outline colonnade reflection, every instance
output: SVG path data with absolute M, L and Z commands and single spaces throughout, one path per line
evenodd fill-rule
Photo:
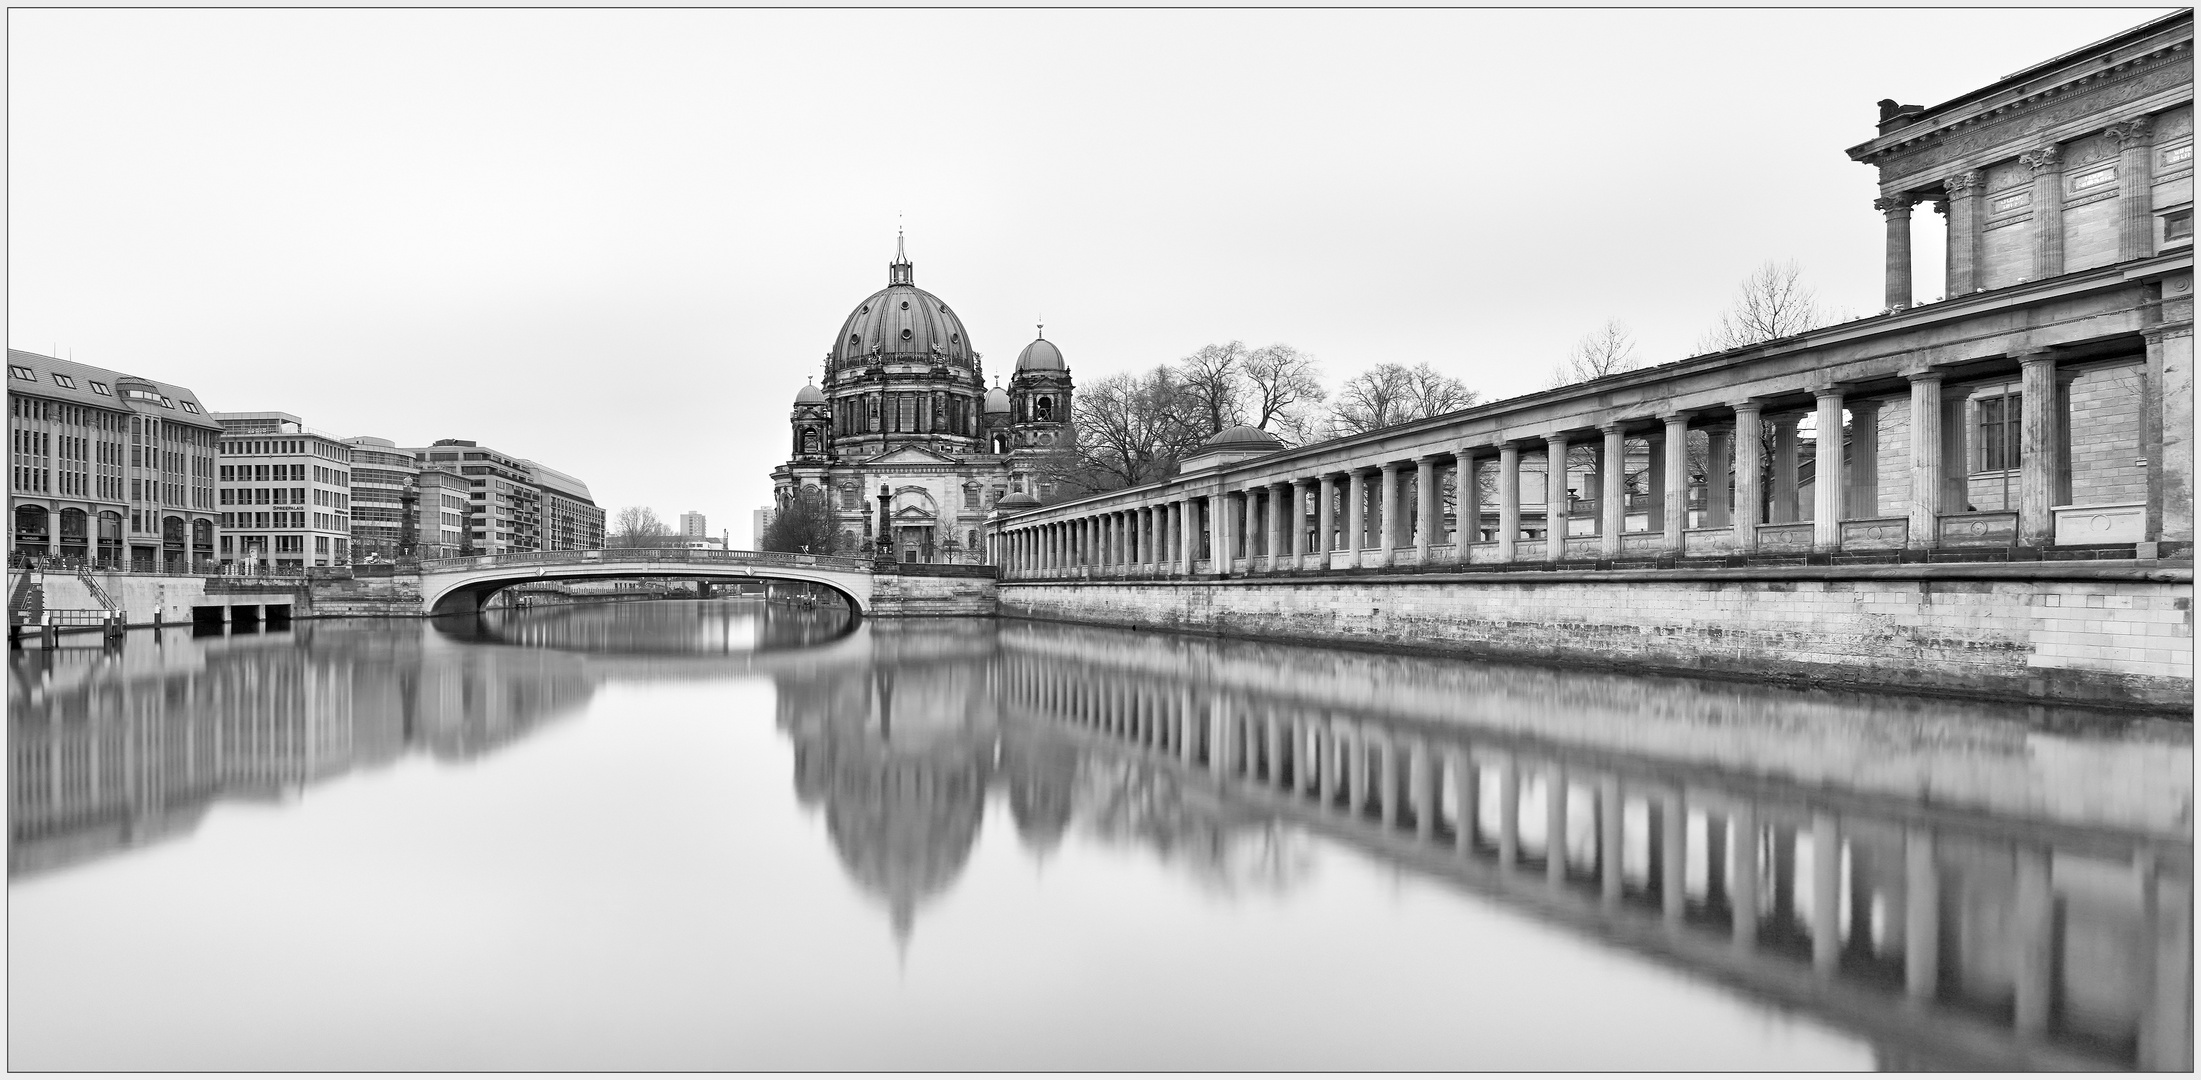
M 2191 833 L 2102 828 L 2081 811 L 2051 809 L 2029 819 L 1790 783 L 1760 770 L 1780 759 L 1745 750 L 1715 769 L 1515 732 L 1389 716 L 1381 694 L 1357 704 L 1226 686 L 1164 672 L 1228 645 L 1148 649 L 1132 634 L 1115 639 L 1045 627 L 1006 637 L 999 662 L 1004 708 L 1019 717 L 1076 729 L 1089 753 L 1116 754 L 1209 787 L 1231 808 L 1256 811 L 1596 937 L 1869 1034 L 1893 1067 L 2191 1068 Z M 1737 703 L 1762 708 L 1754 723 L 1808 744 L 1830 736 L 1781 714 L 1782 695 L 1674 681 L 1666 706 L 1730 712 Z M 1537 674 L 1494 668 L 1488 698 L 1532 702 Z M 2166 788 L 2173 824 L 2190 804 L 2190 741 L 2185 796 Z M 2010 751 L 1974 747 L 1984 768 Z M 2086 753 L 2084 743 L 2017 751 Z

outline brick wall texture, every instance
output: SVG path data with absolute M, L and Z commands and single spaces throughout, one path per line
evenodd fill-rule
M 1278 582 L 1003 584 L 1001 614 L 1320 643 L 1368 645 L 1676 671 L 1714 672 L 1759 678 L 2143 707 L 2192 707 L 2192 585 L 2137 581 L 1845 580 Z

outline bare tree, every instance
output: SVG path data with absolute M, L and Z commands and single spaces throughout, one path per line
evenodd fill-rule
M 1243 343 L 1235 340 L 1224 344 L 1210 344 L 1181 359 L 1174 367 L 1176 379 L 1187 399 L 1193 415 L 1205 429 L 1203 438 L 1245 421 L 1243 365 L 1248 355 Z
M 1788 337 L 1828 324 L 1830 317 L 1817 302 L 1815 291 L 1803 284 L 1801 266 L 1793 260 L 1779 265 L 1769 261 L 1758 268 L 1739 286 L 1733 303 L 1699 344 L 1702 351 L 1724 351 Z
M 1252 425 L 1292 443 L 1306 442 L 1314 427 L 1314 408 L 1328 396 L 1321 383 L 1319 369 L 1312 357 L 1288 345 L 1280 343 L 1259 348 L 1246 355 L 1241 366 L 1247 386 L 1246 411 Z
M 1425 362 L 1413 368 L 1398 364 L 1379 364 L 1345 380 L 1333 401 L 1330 415 L 1332 435 L 1350 435 L 1463 409 L 1473 404 L 1480 396 L 1456 379 L 1438 372 Z
M 1172 369 L 1163 364 L 1142 375 L 1122 374 L 1106 377 L 1083 391 L 1073 456 L 1066 461 L 1050 461 L 1056 470 L 1067 474 L 1056 478 L 1081 491 L 1105 491 L 1152 482 L 1170 476 L 1178 459 L 1203 437 L 1189 414 L 1203 416 L 1207 402 L 1188 394 Z
M 1576 384 L 1635 369 L 1640 366 L 1631 332 L 1618 319 L 1607 319 L 1600 327 L 1579 339 L 1568 355 L 1554 371 L 1552 381 L 1554 387 Z
M 653 509 L 643 506 L 629 506 L 617 511 L 606 539 L 606 546 L 613 548 L 665 547 L 672 538 L 672 529 L 657 517 Z
M 839 526 L 823 495 L 806 495 L 798 492 L 779 508 L 765 532 L 758 546 L 767 551 L 807 553 L 815 555 L 836 553 L 840 539 Z

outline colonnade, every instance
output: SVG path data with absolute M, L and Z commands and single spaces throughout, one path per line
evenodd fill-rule
M 2073 372 L 2052 349 L 2010 355 L 2000 367 L 2019 369 L 2022 448 L 2016 455 L 2017 496 L 1998 508 L 1974 512 L 1964 497 L 1973 424 L 1943 419 L 1965 399 L 1946 390 L 1947 369 L 1920 365 L 1869 385 L 1824 381 L 1803 392 L 1740 397 L 1724 404 L 1559 428 L 1541 436 L 1469 438 L 1440 451 L 1400 455 L 1376 444 L 1356 459 L 1350 445 L 1324 444 L 1322 460 L 1298 469 L 1288 457 L 1028 512 L 998 524 L 991 557 L 1013 577 L 1216 574 L 1465 564 L 1931 548 L 1971 543 L 2043 547 L 2056 537 L 2054 508 L 2071 497 L 2064 393 Z M 1900 402 L 1909 462 L 1882 460 L 1882 409 Z M 1543 491 L 1523 493 L 1524 478 L 1540 458 Z M 2009 378 L 1966 371 L 1965 384 Z M 1631 520 L 1631 497 L 1643 513 Z
M 2130 1040 L 2140 1068 L 2188 1068 L 2191 883 L 2168 866 L 2133 878 L 2130 897 L 2108 901 L 2146 912 L 2127 961 L 2140 967 L 2141 999 L 2106 1031 L 2097 1015 L 2088 1029 L 2058 1014 L 2054 1002 L 2102 995 L 2103 987 L 2072 985 L 2053 946 L 2069 920 L 2126 917 L 2077 909 L 2104 901 L 2058 893 L 2050 869 L 2075 855 L 2022 836 L 1977 834 L 1898 815 L 1832 809 L 1815 796 L 1771 797 L 1752 785 L 1729 790 L 1698 776 L 1685 785 L 1623 762 L 1578 763 L 1546 748 L 1519 748 L 1501 737 L 1424 730 L 1333 710 L 1121 673 L 1087 676 L 1036 655 L 1004 667 L 1004 702 L 1079 728 L 1330 831 L 1433 865 L 1519 887 L 1532 880 L 1586 912 L 1651 919 L 1684 939 L 1725 936 L 1741 966 L 1791 988 L 1790 968 L 1886 997 L 1897 1011 L 1951 1004 L 1929 1021 L 1973 1027 L 1981 1005 L 2007 1008 L 1998 1037 L 2083 1043 Z M 1967 949 L 1994 948 L 1998 956 L 1944 958 L 1943 934 L 1953 927 Z M 2006 992 L 1979 972 L 2007 973 Z M 1704 956 L 1695 944 L 1676 953 Z

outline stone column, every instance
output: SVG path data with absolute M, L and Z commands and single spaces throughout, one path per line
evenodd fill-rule
M 1296 488 L 1291 484 L 1277 481 L 1269 486 L 1266 501 L 1267 548 L 1268 552 L 1267 569 L 1274 571 L 1286 569 L 1286 557 L 1294 553 L 1293 539 L 1285 535 L 1287 517 L 1291 521 L 1295 532 L 1299 516 L 1294 498 Z M 1291 507 L 1287 514 L 1287 503 Z
M 1625 430 L 1622 424 L 1614 423 L 1601 426 L 1603 439 L 1599 472 L 1601 484 L 1599 494 L 1601 554 L 1608 559 L 1620 556 L 1622 549 L 1622 536 L 1625 530 Z
M 1229 569 L 1223 553 L 1229 548 L 1228 531 L 1226 520 L 1226 497 L 1222 492 L 1208 497 L 1206 516 L 1207 549 L 1212 573 L 1225 573 Z
M 1192 497 L 1179 499 L 1175 505 L 1174 516 L 1177 529 L 1177 568 L 1179 573 L 1190 574 L 1195 571 L 1198 545 L 1198 521 L 1199 505 Z
M 1843 390 L 1838 386 L 1826 386 L 1815 391 L 1817 402 L 1814 486 L 1813 549 L 1818 552 L 1832 552 L 1840 548 L 1840 524 L 1845 512 L 1842 465 Z
M 1095 517 L 1099 540 L 1094 561 L 1098 569 L 1112 569 L 1117 560 L 1116 554 L 1119 543 L 1119 526 L 1114 513 L 1104 513 Z
M 1499 525 L 1496 538 L 1498 562 L 1509 563 L 1516 559 L 1516 543 L 1520 530 L 1520 449 L 1511 442 L 1500 447 L 1498 484 L 1499 506 Z
M 1756 550 L 1756 527 L 1762 520 L 1763 497 L 1761 486 L 1763 448 L 1761 406 L 1755 400 L 1735 403 L 1734 522 L 1734 542 L 1738 551 L 1747 554 Z
M 1910 384 L 1910 532 L 1903 544 L 1918 551 L 1933 547 L 1941 529 L 1941 371 L 1903 372 Z
M 1547 461 L 1546 506 L 1546 561 L 1557 562 L 1563 557 L 1567 527 L 1567 460 L 1569 439 L 1564 433 L 1546 436 Z
M 1289 483 L 1289 508 L 1286 517 L 1286 526 L 1290 532 L 1288 551 L 1293 569 L 1305 569 L 1310 547 L 1307 534 L 1306 505 L 1309 489 L 1309 480 L 1295 480 Z
M 2054 531 L 2051 509 L 2059 479 L 2057 472 L 2061 457 L 2061 409 L 2055 355 L 2045 349 L 2019 354 L 2022 373 L 2019 545 L 2038 548 L 2053 543 Z
M 1477 474 L 1477 457 L 1472 449 L 1462 447 L 1454 452 L 1455 464 L 1455 530 L 1455 562 L 1464 564 L 1469 562 L 1469 545 L 1478 542 L 1481 522 L 1479 485 Z
M 1731 424 L 1707 424 L 1706 494 L 1704 528 L 1730 528 L 1732 520 L 1732 498 L 1730 474 L 1733 458 L 1733 428 Z
M 1646 456 L 1645 487 L 1648 495 L 1645 528 L 1646 532 L 1663 533 L 1665 509 L 1667 499 L 1666 476 L 1667 445 L 1662 428 L 1659 433 L 1646 437 Z
M 2119 261 L 2128 261 L 2153 254 L 2152 171 L 2150 165 L 2152 117 L 2143 116 L 2133 120 L 2110 125 L 2106 131 L 2119 145 L 2118 183 L 2119 221 Z
M 1886 216 L 1886 273 L 1885 306 L 1890 309 L 1905 309 L 1913 305 L 1911 238 L 1911 208 L 1915 200 L 1906 194 L 1876 199 L 1873 205 Z
M 1330 564 L 1330 553 L 1334 550 L 1336 542 L 1335 504 L 1336 500 L 1336 477 L 1326 473 L 1319 477 L 1316 513 L 1317 525 L 1314 547 L 1318 568 L 1327 569 Z
M 1348 470 L 1348 489 L 1346 511 L 1346 529 L 1347 567 L 1358 567 L 1364 564 L 1361 549 L 1365 542 L 1365 512 L 1366 496 L 1365 475 L 1362 469 L 1356 467 Z
M 1771 506 L 1768 523 L 1789 523 L 1803 520 L 1801 515 L 1799 481 L 1798 414 L 1782 414 L 1772 417 L 1774 429 Z
M 2144 330 L 2149 410 L 2142 447 L 2148 458 L 2148 541 L 2193 541 L 2196 536 L 2193 492 L 2195 467 L 2194 432 L 2193 326 L 2190 301 L 2182 311 L 2171 311 L 2180 318 Z
M 1416 478 L 1416 511 L 1414 527 L 1414 543 L 1418 565 L 1428 565 L 1430 561 L 1430 550 L 1436 533 L 1442 526 L 1436 463 L 1435 457 L 1422 457 L 1417 461 Z
M 1221 538 L 1217 557 L 1222 560 L 1218 565 L 1218 572 L 1235 572 L 1237 559 L 1243 555 L 1244 515 L 1245 510 L 1243 494 L 1238 492 L 1225 492 L 1219 498 L 1221 510 L 1221 525 L 1214 530 Z
M 1380 517 L 1375 530 L 1379 552 L 1375 566 L 1389 566 L 1394 564 L 1397 544 L 1400 533 L 1400 489 L 1401 471 L 1397 462 L 1386 462 L 1380 468 Z
M 2153 116 L 2109 124 L 2109 136 L 2117 142 L 2117 262 L 2130 262 L 2155 253 L 2155 201 L 2152 169 L 2148 165 L 2148 152 L 2153 149 Z
M 1874 399 L 1862 399 L 1849 404 L 1850 428 L 1848 455 L 1848 491 L 1846 502 L 1848 516 L 1858 519 L 1879 518 L 1879 442 L 1878 429 L 1882 402 Z
M 2017 159 L 2032 170 L 2031 223 L 2033 244 L 2032 279 L 2037 280 L 2060 275 L 2064 270 L 2064 240 L 2062 224 L 2062 176 L 2059 145 L 2049 145 L 2021 155 Z
M 1688 421 L 1693 414 L 1689 411 L 1679 411 L 1663 417 L 1665 454 L 1663 463 L 1665 496 L 1663 511 L 1663 548 L 1668 554 L 1682 554 L 1687 519 L 1688 463 Z
M 1983 174 L 1975 170 L 1958 174 L 1944 181 L 1948 207 L 1946 293 L 1952 299 L 1979 290 L 1981 221 L 1979 197 L 1983 179 Z

